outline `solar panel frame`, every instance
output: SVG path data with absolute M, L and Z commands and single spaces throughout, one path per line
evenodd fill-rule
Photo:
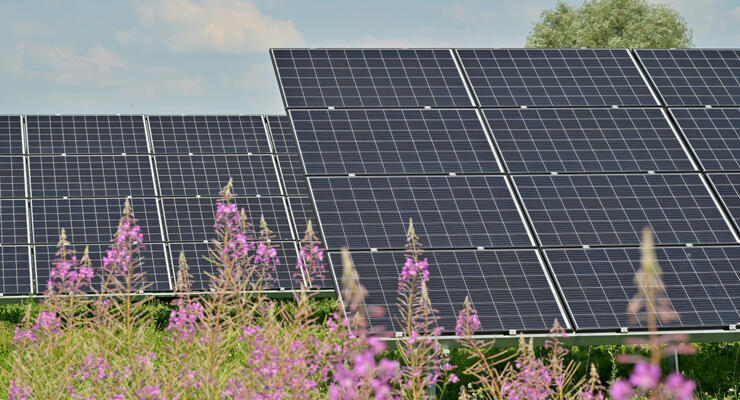
M 729 217 L 735 222 L 736 226 L 740 226 L 740 173 L 711 173 L 706 174 L 711 184 L 715 189 L 721 202 L 727 209 L 729 213 Z
M 273 152 L 263 120 L 261 115 L 148 115 L 154 154 L 241 154 L 245 153 L 262 154 L 268 154 Z
M 26 129 L 30 154 L 48 155 L 60 154 L 146 154 L 150 152 L 143 115 L 26 115 Z
M 26 165 L 24 156 L 0 156 L 0 198 L 8 199 L 13 198 L 27 198 L 26 187 Z
M 30 246 L 0 246 L 0 293 L 2 296 L 25 295 L 29 295 L 33 293 L 31 263 L 31 251 Z
M 669 110 L 678 127 L 690 145 L 704 171 L 740 171 L 740 115 L 740 108 L 671 108 Z
M 5 155 L 18 155 L 25 154 L 25 147 L 23 137 L 23 125 L 21 116 L 17 115 L 0 115 L 0 142 L 3 144 L 0 148 L 0 154 Z

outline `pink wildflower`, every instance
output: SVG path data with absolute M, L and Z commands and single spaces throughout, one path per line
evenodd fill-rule
M 689 400 L 693 398 L 693 394 L 695 387 L 695 382 L 687 379 L 681 374 L 674 371 L 673 373 L 669 374 L 664 383 L 665 387 L 671 392 L 676 400 Z
M 638 361 L 635 366 L 629 380 L 632 385 L 643 390 L 649 390 L 656 387 L 661 377 L 661 371 L 659 366 L 643 361 Z

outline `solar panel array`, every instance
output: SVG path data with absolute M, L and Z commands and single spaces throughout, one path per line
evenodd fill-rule
M 443 326 L 451 327 L 467 295 L 480 313 L 484 332 L 546 331 L 556 317 L 567 327 L 583 331 L 645 328 L 644 314 L 627 314 L 627 302 L 638 293 L 632 278 L 639 267 L 641 232 L 646 225 L 652 228 L 666 284 L 666 296 L 682 319 L 662 326 L 701 328 L 725 327 L 740 323 L 740 269 L 738 265 L 740 213 L 740 124 L 740 95 L 740 61 L 736 50 L 522 49 L 433 49 L 429 50 L 277 49 L 270 51 L 308 180 L 310 192 L 336 280 L 341 278 L 340 248 L 348 247 L 362 284 L 369 289 L 365 305 L 386 308 L 385 316 L 369 316 L 371 324 L 398 331 L 396 279 L 403 264 L 403 247 L 410 217 L 430 260 L 429 296 Z M 405 79 L 391 79 L 411 65 Z

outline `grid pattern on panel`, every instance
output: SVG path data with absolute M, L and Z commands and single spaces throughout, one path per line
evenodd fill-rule
M 156 166 L 162 196 L 217 196 L 222 188 L 228 183 L 229 179 L 233 179 L 233 190 L 235 194 L 248 196 L 261 195 L 282 195 L 274 162 L 271 155 L 173 155 L 171 156 L 155 156 Z
M 638 289 L 633 280 L 640 267 L 641 259 L 640 248 L 612 248 L 608 249 L 550 249 L 545 251 L 578 329 L 607 329 L 623 327 L 647 328 L 645 308 L 636 313 L 628 313 L 627 309 L 631 299 L 637 294 Z M 662 269 L 666 296 L 679 317 L 678 321 L 659 321 L 660 326 L 700 327 L 725 326 L 740 322 L 740 246 L 721 246 L 720 247 L 656 248 L 656 258 Z
M 640 109 L 489 109 L 483 111 L 492 133 L 510 172 L 538 173 L 547 172 L 589 172 L 694 171 L 692 163 L 661 110 L 654 108 Z
M 288 203 L 292 219 L 295 222 L 297 238 L 302 239 L 305 234 L 309 219 L 312 223 L 312 226 L 318 237 L 320 237 L 318 230 L 318 225 L 317 220 L 311 199 L 307 197 L 288 197 Z
M 294 110 L 290 111 L 308 175 L 371 174 L 432 174 L 461 173 L 479 174 L 500 172 L 494 152 L 475 110 Z
M 30 115 L 26 117 L 29 149 L 29 154 L 119 154 L 123 153 L 132 154 L 148 154 L 146 134 L 142 115 L 138 115 L 116 116 L 118 115 L 76 116 Z
M 636 53 L 644 66 L 647 72 L 667 106 L 694 106 L 711 105 L 740 106 L 740 51 L 733 49 L 716 50 L 712 49 L 635 49 Z
M 438 324 L 449 329 L 455 326 L 458 313 L 468 295 L 478 314 L 483 332 L 499 332 L 511 330 L 548 330 L 556 319 L 566 324 L 565 318 L 561 313 L 554 293 L 548 282 L 541 264 L 534 250 L 489 250 L 481 251 L 459 250 L 451 251 L 431 250 L 424 253 L 429 262 L 430 279 L 427 284 L 429 298 L 439 317 Z M 369 291 L 364 301 L 369 309 L 380 307 L 385 311 L 382 316 L 368 315 L 368 319 L 373 328 L 383 327 L 387 330 L 396 331 L 404 330 L 398 325 L 397 295 L 398 277 L 405 260 L 403 252 L 350 252 L 352 260 L 360 278 L 360 283 Z M 330 260 L 335 271 L 342 271 L 341 253 L 330 253 Z
M 700 109 L 670 109 L 679 127 L 688 140 L 704 169 L 710 171 L 740 171 L 740 109 L 734 108 L 702 108 Z
M 457 52 L 479 104 L 483 107 L 537 106 L 651 106 L 658 105 L 647 84 L 626 49 L 461 49 Z
M 144 244 L 144 249 L 140 254 L 143 262 L 137 272 L 143 272 L 146 287 L 144 292 L 164 292 L 172 290 L 164 248 L 164 244 Z M 35 246 L 35 266 L 37 279 L 36 284 L 38 293 L 43 293 L 47 288 L 52 264 L 57 258 L 56 254 L 59 249 L 55 246 Z M 100 267 L 108 249 L 108 245 L 94 244 L 89 246 L 89 255 L 94 268 Z M 83 256 L 86 245 L 76 245 L 71 247 L 76 253 L 78 260 Z M 100 275 L 96 273 L 91 284 L 90 288 L 100 288 L 101 280 Z
M 296 154 L 278 154 L 277 159 L 283 181 L 286 191 L 286 195 L 291 196 L 304 196 L 309 194 L 309 192 L 306 177 L 300 155 Z
M 211 277 L 217 274 L 217 267 L 205 259 L 209 254 L 209 243 L 169 243 L 171 259 L 178 260 L 181 252 L 184 252 L 188 265 L 188 269 L 190 277 L 189 284 L 191 290 L 198 291 L 204 291 L 210 289 Z M 292 276 L 296 269 L 296 265 L 298 257 L 295 242 L 285 242 L 283 243 L 273 242 L 273 245 L 277 245 L 277 252 L 280 262 L 271 274 L 271 279 L 266 284 L 267 289 L 275 289 L 284 288 L 291 289 L 299 287 Z
M 29 243 L 28 234 L 28 226 L 26 206 L 26 200 L 16 200 L 0 199 L 0 245 L 17 244 L 25 244 Z
M 32 291 L 31 275 L 30 264 L 30 248 L 27 246 L 4 246 L 0 248 L 0 293 L 5 296 L 10 295 L 29 295 Z
M 253 153 L 270 153 L 270 146 L 261 116 L 257 115 L 239 116 L 216 115 L 212 116 L 149 116 L 153 144 L 155 153 L 164 154 L 220 154 Z
M 286 116 L 267 116 L 267 122 L 273 141 L 275 148 L 275 152 L 279 154 L 295 154 L 299 153 L 298 147 L 296 141 L 291 125 L 290 119 Z
M 114 197 L 137 196 L 155 196 L 154 184 L 149 156 L 125 155 L 127 156 L 94 155 L 96 156 L 29 156 L 31 193 L 33 197 Z
M 25 192 L 25 182 L 24 161 L 24 157 L 20 156 L 14 157 L 10 157 L 0 156 L 0 198 L 22 198 L 26 197 Z
M 23 154 L 23 144 L 21 120 L 21 116 L 16 116 L 0 115 L 0 145 L 0 154 L 13 154 L 18 155 Z
M 117 229 L 125 203 L 125 199 L 119 198 L 88 198 L 84 199 L 31 199 L 31 208 L 33 223 L 34 244 L 54 244 L 58 242 L 61 229 L 65 229 L 69 241 L 74 244 L 93 243 L 107 243 L 111 241 Z M 162 240 L 156 201 L 154 198 L 135 198 L 130 200 L 131 207 L 142 231 L 145 242 Z
M 717 173 L 712 173 L 708 175 L 712 184 L 716 189 L 721 201 L 725 204 L 735 222 L 740 224 L 740 173 L 731 173 L 727 174 Z
M 162 204 L 166 229 L 169 242 L 207 241 L 215 237 L 214 224 L 217 198 L 162 198 Z M 260 217 L 264 217 L 269 228 L 273 231 L 275 236 L 272 240 L 294 240 L 290 226 L 284 198 L 278 197 L 236 197 L 235 202 L 239 209 L 244 209 L 248 220 L 253 224 L 255 229 L 259 231 Z
M 698 174 L 645 175 L 641 175 L 557 175 L 515 176 L 514 181 L 541 244 L 545 246 L 618 245 L 639 245 L 643 228 L 650 225 L 656 238 L 656 244 L 717 243 L 737 243 L 721 212 Z
M 473 107 L 451 52 L 445 49 L 276 49 L 271 52 L 287 108 L 300 107 L 420 107 L 425 106 L 448 107 Z
M 327 249 L 338 249 L 345 246 L 351 249 L 397 249 L 405 247 L 409 218 L 413 219 L 414 226 L 425 248 L 458 248 L 531 246 L 532 244 L 503 176 L 416 176 L 410 177 L 309 177 Z

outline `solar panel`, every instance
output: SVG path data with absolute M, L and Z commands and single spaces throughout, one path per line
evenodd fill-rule
M 111 241 L 117 229 L 124 205 L 126 199 L 114 198 L 87 198 L 83 199 L 31 199 L 31 209 L 33 224 L 34 244 L 57 244 L 62 228 L 66 229 L 68 240 L 73 244 L 96 243 L 107 243 Z M 129 201 L 140 226 L 146 242 L 162 241 L 162 238 L 156 201 L 154 198 L 134 198 Z
M 275 164 L 272 155 L 178 155 L 176 156 L 155 156 L 156 167 L 162 196 L 217 196 L 221 189 L 233 178 L 234 192 L 240 195 L 282 195 L 279 183 Z
M 190 277 L 190 289 L 196 291 L 204 291 L 210 289 L 211 277 L 218 274 L 218 268 L 203 257 L 209 257 L 209 243 L 172 243 L 169 245 L 172 259 L 176 263 L 179 258 L 180 253 L 184 252 L 188 265 L 188 269 Z M 292 277 L 293 273 L 297 271 L 296 267 L 298 255 L 295 243 L 291 242 L 272 242 L 276 248 L 280 262 L 274 271 L 270 272 L 273 279 L 265 285 L 267 289 L 293 289 L 298 287 Z M 177 265 L 174 270 L 177 272 Z
M 308 222 L 310 219 L 312 221 L 312 225 L 317 237 L 321 237 L 318 227 L 318 223 L 310 197 L 289 197 L 288 202 L 292 219 L 296 227 L 296 238 L 301 239 L 305 236 Z
M 309 194 L 309 191 L 303 165 L 300 156 L 297 154 L 278 154 L 277 157 L 278 163 L 283 181 L 286 191 L 286 195 L 291 196 L 304 196 Z
M 30 247 L 26 246 L 2 246 L 0 249 L 0 292 L 3 296 L 14 295 L 29 295 L 32 291 L 30 261 L 31 263 Z
M 118 156 L 104 155 L 93 156 L 29 156 L 30 179 L 31 197 L 115 197 L 138 196 L 155 196 L 155 190 L 153 176 L 149 156 L 137 155 Z
M 644 227 L 651 226 L 658 244 L 685 244 L 734 243 L 738 242 L 699 174 L 675 174 L 665 175 L 643 174 L 637 175 L 563 175 L 517 176 L 513 178 L 535 231 L 542 246 L 623 245 L 638 245 L 641 241 L 641 233 Z
M 540 106 L 650 106 L 659 105 L 627 49 L 459 49 L 457 53 L 479 103 L 483 107 Z
M 669 109 L 679 127 L 688 140 L 704 169 L 710 171 L 723 171 L 740 170 L 740 120 L 740 109 L 732 108 L 703 108 L 699 109 Z
M 636 49 L 635 51 L 644 66 L 647 73 L 667 106 L 690 106 L 713 105 L 740 106 L 740 51 L 731 49 L 718 50 L 712 49 Z
M 215 238 L 215 231 L 213 226 L 217 199 L 213 198 L 163 198 L 162 202 L 165 224 L 168 240 L 172 242 L 206 241 Z M 261 197 L 257 198 L 237 197 L 235 201 L 240 210 L 244 207 L 248 221 L 255 225 L 255 230 L 259 230 L 260 216 L 264 215 L 269 228 L 276 234 L 273 240 L 294 240 L 290 226 L 285 199 L 281 197 Z
M 0 143 L 3 143 L 0 147 L 0 154 L 23 154 L 24 150 L 23 145 L 21 117 L 17 116 L 0 115 Z
M 25 190 L 25 182 L 24 157 L 20 156 L 16 157 L 0 157 L 0 198 L 22 198 L 26 197 Z
M 286 107 L 420 107 L 425 106 L 448 107 L 468 107 L 474 106 L 467 92 L 451 51 L 447 49 L 293 49 L 273 49 L 271 52 Z
M 540 173 L 545 172 L 589 172 L 690 171 L 696 170 L 661 109 L 641 109 L 487 109 L 484 113 L 496 143 L 510 172 Z
M 103 115 L 93 116 L 71 115 L 65 116 L 43 115 L 30 115 L 26 117 L 28 141 L 30 154 L 119 154 L 123 153 L 132 154 L 148 154 L 148 149 L 144 120 L 141 115 Z
M 267 122 L 273 142 L 276 153 L 281 154 L 297 154 L 299 151 L 291 125 L 290 119 L 286 116 L 267 116 Z
M 16 200 L 0 199 L 0 245 L 19 244 L 25 244 L 29 243 L 28 232 L 28 223 L 26 211 L 26 200 Z
M 469 296 L 481 322 L 481 332 L 507 332 L 511 330 L 548 330 L 557 318 L 564 327 L 568 321 L 561 312 L 552 287 L 549 283 L 542 265 L 535 250 L 494 250 L 476 251 L 464 250 L 446 251 L 436 250 L 424 252 L 423 257 L 428 259 L 431 278 L 427 283 L 429 299 L 439 318 L 438 324 L 447 328 L 446 333 L 451 333 L 466 296 Z M 386 311 L 382 317 L 367 316 L 373 328 L 383 327 L 392 331 L 404 331 L 399 325 L 397 303 L 398 277 L 405 260 L 403 252 L 351 252 L 353 263 L 359 275 L 360 283 L 369 291 L 364 302 L 369 307 L 381 307 Z M 334 271 L 342 271 L 341 253 L 329 253 Z
M 712 184 L 716 189 L 721 201 L 725 204 L 736 223 L 740 224 L 740 174 L 736 173 L 730 173 L 726 174 L 718 173 L 707 174 Z
M 145 249 L 139 254 L 142 258 L 142 266 L 135 272 L 143 272 L 146 287 L 144 289 L 146 293 L 171 291 L 170 278 L 171 278 L 165 254 L 164 244 L 145 244 Z M 55 255 L 58 249 L 55 245 L 51 246 L 34 246 L 37 293 L 44 293 L 46 290 L 53 261 L 57 258 Z M 89 249 L 89 254 L 95 273 L 91 286 L 100 289 L 100 268 L 109 246 L 101 244 L 92 244 Z M 81 259 L 84 253 L 85 245 L 76 245 L 71 247 L 75 250 L 77 259 Z
M 353 173 L 360 174 L 429 174 L 466 173 L 474 174 L 500 172 L 494 151 L 475 110 L 294 110 L 290 112 L 308 175 L 326 174 L 333 175 Z
M 164 154 L 227 154 L 250 153 L 267 153 L 271 152 L 261 115 L 243 115 L 237 116 L 215 115 L 208 116 L 198 115 L 188 116 L 149 116 L 152 139 L 155 153 Z
M 533 245 L 504 178 L 500 176 L 442 176 L 432 177 L 411 176 L 407 177 L 313 177 L 309 179 L 327 249 L 338 249 L 345 246 L 351 249 L 399 249 L 405 246 L 409 218 L 413 218 L 414 225 L 426 248 L 460 248 L 529 246 Z
M 547 249 L 545 253 L 555 274 L 555 278 L 563 293 L 566 304 L 574 318 L 577 329 L 605 329 L 625 327 L 646 328 L 645 309 L 636 314 L 627 312 L 629 301 L 636 295 L 638 290 L 633 281 L 635 273 L 640 269 L 641 253 L 639 248 L 611 248 L 607 249 Z M 726 326 L 740 322 L 740 264 L 740 246 L 721 246 L 719 247 L 655 248 L 657 259 L 662 269 L 667 298 L 679 317 L 680 321 L 659 321 L 659 326 L 679 326 L 683 328 L 698 327 Z

